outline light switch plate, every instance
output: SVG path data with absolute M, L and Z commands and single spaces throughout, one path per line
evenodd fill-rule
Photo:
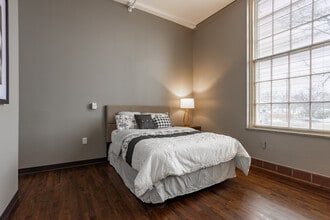
M 91 106 L 92 110 L 96 110 L 97 108 L 97 103 L 93 102 L 92 104 L 91 102 Z
M 83 137 L 82 140 L 82 144 L 86 145 L 88 142 L 88 138 L 87 137 Z

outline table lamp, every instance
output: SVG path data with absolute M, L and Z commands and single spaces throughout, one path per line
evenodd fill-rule
M 183 121 L 184 126 L 190 126 L 190 118 L 189 109 L 194 109 L 195 105 L 194 107 L 194 99 L 192 98 L 181 98 L 180 101 L 180 108 L 184 109 L 185 110 L 184 114 Z

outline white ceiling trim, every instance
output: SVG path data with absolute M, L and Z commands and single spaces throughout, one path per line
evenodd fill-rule
M 196 25 L 198 24 L 195 24 L 186 20 L 171 14 L 165 13 L 155 8 L 136 1 L 135 5 L 134 3 L 134 8 L 141 10 L 154 15 L 179 24 L 181 25 L 189 28 L 192 29 L 196 28 Z M 115 0 L 113 1 L 126 5 L 130 4 L 129 3 L 129 1 L 125 0 Z

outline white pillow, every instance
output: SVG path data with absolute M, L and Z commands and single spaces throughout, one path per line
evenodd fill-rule
M 116 125 L 117 129 L 119 130 L 130 129 L 134 129 L 135 127 L 136 121 L 134 125 L 133 118 L 135 122 L 134 116 L 128 115 L 115 115 Z
M 122 123 L 124 122 L 122 120 L 129 120 L 132 122 L 129 122 L 129 128 L 124 128 L 127 129 L 137 129 L 138 127 L 138 126 L 135 119 L 134 115 L 138 114 L 137 115 L 141 114 L 141 112 L 136 112 L 126 111 L 123 111 L 119 112 L 115 115 L 130 116 L 125 118 L 125 119 L 121 119 L 121 124 Z M 126 122 L 123 124 L 127 124 L 127 122 Z M 116 123 L 117 125 L 117 120 L 116 119 Z M 118 126 L 117 127 L 117 129 L 119 129 Z M 120 125 L 119 127 L 121 127 Z M 126 127 L 125 125 L 124 127 Z
M 117 115 L 130 115 L 134 116 L 136 114 L 141 114 L 141 112 L 137 112 L 125 111 L 120 111 L 122 112 L 118 112 Z

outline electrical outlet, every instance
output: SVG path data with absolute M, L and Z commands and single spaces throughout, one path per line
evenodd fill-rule
M 86 145 L 88 142 L 88 138 L 87 137 L 83 137 L 82 140 L 82 144 Z
M 265 141 L 262 146 L 261 148 L 264 150 L 266 150 L 267 146 L 267 142 Z

